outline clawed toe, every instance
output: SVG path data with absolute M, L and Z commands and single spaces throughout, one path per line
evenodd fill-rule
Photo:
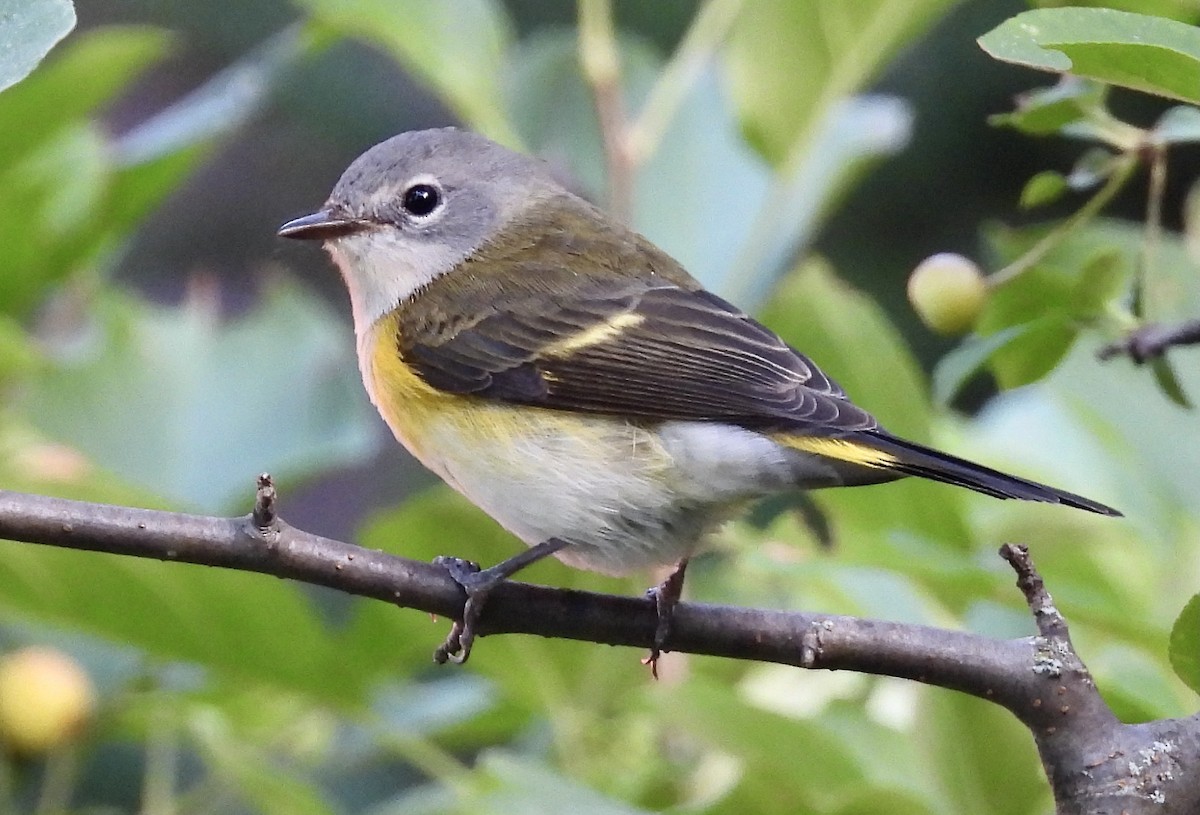
M 444 643 L 435 650 L 434 659 L 439 665 L 451 660 L 462 664 L 469 657 L 475 636 L 475 629 L 488 596 L 494 588 L 522 568 L 558 551 L 568 544 L 564 541 L 554 537 L 533 546 L 524 552 L 487 569 L 481 569 L 477 563 L 457 557 L 441 556 L 435 558 L 434 563 L 446 569 L 451 578 L 463 588 L 467 596 L 461 620 L 455 622 Z
M 440 556 L 434 559 L 435 565 L 442 566 L 467 594 L 462 620 L 455 621 L 445 641 L 435 651 L 433 657 L 437 664 L 452 662 L 459 664 L 467 662 L 475 637 L 475 630 L 482 608 L 491 589 L 503 579 L 482 571 L 477 563 L 457 557 Z
M 647 590 L 646 595 L 655 602 L 657 621 L 653 643 L 649 655 L 642 659 L 642 664 L 649 666 L 653 677 L 658 680 L 657 664 L 671 635 L 674 611 L 681 597 L 687 563 L 686 559 L 681 561 L 675 571 L 660 584 Z
M 442 566 L 458 584 L 469 590 L 469 584 L 473 582 L 472 575 L 478 575 L 481 571 L 480 565 L 470 560 L 449 556 L 438 556 L 433 561 L 434 565 Z

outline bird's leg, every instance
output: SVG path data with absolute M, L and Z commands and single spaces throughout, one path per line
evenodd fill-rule
M 567 545 L 565 541 L 552 537 L 496 565 L 483 570 L 474 562 L 454 557 L 440 556 L 433 563 L 444 567 L 455 581 L 465 590 L 467 597 L 461 621 L 455 621 L 444 643 L 435 650 L 434 659 L 439 665 L 451 660 L 462 664 L 469 657 L 475 635 L 475 628 L 488 596 L 495 587 L 523 568 L 558 551 Z
M 649 655 L 642 660 L 643 664 L 649 665 L 654 679 L 658 678 L 657 663 L 671 634 L 674 610 L 681 597 L 688 558 L 680 560 L 675 570 L 657 586 L 647 590 L 647 595 L 655 601 L 658 618 L 653 645 Z

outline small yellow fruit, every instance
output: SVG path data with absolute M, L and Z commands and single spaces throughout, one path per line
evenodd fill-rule
M 58 650 L 47 647 L 26 647 L 0 658 L 0 738 L 15 752 L 28 755 L 45 753 L 74 739 L 93 716 L 95 705 L 95 692 L 89 677 L 73 659 Z
M 915 268 L 907 282 L 908 299 L 924 324 L 935 332 L 946 335 L 959 335 L 971 329 L 983 308 L 987 298 L 987 284 L 979 267 L 970 259 L 954 253 L 940 253 L 928 257 Z

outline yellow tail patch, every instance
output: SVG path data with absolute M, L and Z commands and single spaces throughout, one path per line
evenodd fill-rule
M 859 465 L 876 468 L 888 468 L 898 463 L 897 457 L 869 446 L 846 439 L 778 434 L 771 437 L 776 441 L 789 448 Z

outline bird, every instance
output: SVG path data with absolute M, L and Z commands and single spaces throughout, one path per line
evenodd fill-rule
M 360 369 L 366 391 L 397 440 L 421 462 L 529 547 L 489 569 L 457 556 L 438 559 L 467 595 L 462 615 L 434 656 L 438 662 L 467 660 L 489 592 L 520 569 L 551 554 L 573 567 L 615 575 L 673 566 L 670 576 L 650 592 L 658 614 L 650 667 L 669 644 L 672 612 L 681 595 L 686 566 L 709 532 L 754 499 L 789 491 L 876 484 L 914 475 L 999 498 L 1058 504 L 1110 517 L 1121 513 L 1100 502 L 987 467 L 893 435 L 807 357 L 744 311 L 704 288 L 681 265 L 637 232 L 565 187 L 546 164 L 465 129 L 440 128 L 401 133 L 369 149 L 350 164 L 321 208 L 280 226 L 279 237 L 322 242 L 348 289 Z

